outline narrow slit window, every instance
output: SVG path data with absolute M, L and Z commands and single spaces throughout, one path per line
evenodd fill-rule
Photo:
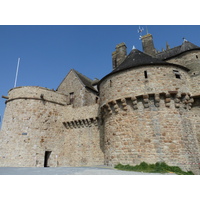
M 146 80 L 148 78 L 147 71 L 144 71 L 144 76 Z
M 112 87 L 112 80 L 110 80 L 110 87 Z
M 196 55 L 196 59 L 198 59 L 198 55 Z
M 179 79 L 181 79 L 181 73 L 180 75 L 179 71 L 175 70 L 173 70 L 174 73 L 176 78 Z

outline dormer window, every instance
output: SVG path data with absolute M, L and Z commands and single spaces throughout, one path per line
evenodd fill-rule
M 175 70 L 173 70 L 174 73 L 176 78 L 179 79 L 181 79 L 181 73 L 180 75 L 179 71 Z

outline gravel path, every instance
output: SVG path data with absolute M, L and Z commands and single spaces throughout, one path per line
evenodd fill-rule
M 117 170 L 107 166 L 97 166 L 93 167 L 56 167 L 58 168 L 50 167 L 46 168 L 34 167 L 0 167 L 0 175 L 174 175 L 176 174 L 170 173 L 166 174 L 152 173 L 132 172 L 127 171 L 123 171 Z

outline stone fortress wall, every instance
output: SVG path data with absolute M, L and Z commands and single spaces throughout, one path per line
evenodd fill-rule
M 186 67 L 191 70 L 188 73 L 191 75 L 195 75 L 200 74 L 199 68 L 200 62 L 200 54 L 199 50 L 190 50 L 190 51 L 182 53 L 179 55 L 178 55 L 175 57 L 170 58 L 166 59 L 167 62 L 181 65 Z
M 200 94 L 199 90 L 200 84 L 200 68 L 199 70 L 200 62 L 200 54 L 199 50 L 191 50 L 191 51 L 183 53 L 175 57 L 170 58 L 166 60 L 167 62 L 172 63 L 179 64 L 186 67 L 191 70 L 187 73 L 190 75 L 190 87 L 191 93 L 194 97 L 195 96 Z
M 179 93 L 189 93 L 190 89 L 190 77 L 186 71 L 180 68 L 172 66 L 154 66 L 148 65 L 150 66 L 141 66 L 133 69 L 129 69 L 119 72 L 121 73 L 111 75 L 107 78 L 102 81 L 100 89 L 100 106 L 111 100 L 135 95 L 136 96 L 151 93 L 161 93 L 163 92 L 168 93 L 168 91 L 176 91 Z M 182 77 L 181 79 L 176 78 L 173 70 L 178 71 Z M 147 77 L 146 79 L 144 73 L 146 71 Z
M 167 60 L 168 64 L 161 62 L 155 64 L 151 63 L 123 69 L 107 75 L 98 83 L 99 91 L 93 87 L 95 83 L 73 69 L 61 83 L 56 91 L 45 88 L 29 86 L 14 88 L 9 91 L 1 132 L 0 161 L 0 166 L 31 167 L 39 167 L 48 166 L 53 167 L 68 166 L 115 165 L 119 163 L 135 165 L 144 161 L 148 163 L 165 162 L 169 165 L 180 166 L 184 171 L 192 170 L 195 174 L 199 174 L 200 154 L 200 95 L 199 91 L 200 79 L 200 72 L 199 65 L 200 51 L 196 49 L 183 53 Z M 125 43 L 116 46 L 116 50 L 113 54 L 113 70 L 118 70 L 118 66 L 127 58 Z M 143 40 L 143 45 L 147 45 L 146 53 L 152 56 L 156 54 L 151 35 L 149 33 Z M 186 68 L 190 69 L 189 73 Z
M 196 138 L 197 130 L 193 127 L 189 112 L 191 109 L 193 101 L 189 92 L 190 88 L 189 82 L 190 78 L 186 71 L 173 66 L 149 66 L 129 69 L 111 75 L 104 79 L 100 85 L 100 105 L 104 114 L 105 153 L 105 163 L 113 166 L 119 163 L 135 165 L 144 161 L 148 163 L 152 163 L 164 161 L 168 164 L 178 166 L 185 170 L 192 170 L 198 173 L 199 153 L 199 144 Z M 181 79 L 175 77 L 174 70 L 178 70 L 181 75 Z M 145 78 L 144 71 L 147 71 L 148 78 Z M 197 163 L 192 165 L 189 163 Z
M 72 107 L 72 105 L 66 105 L 66 95 L 44 88 L 38 87 L 21 87 L 10 90 L 9 93 L 2 128 L 1 153 L 0 157 L 1 161 L 1 166 L 32 167 L 34 166 L 43 167 L 45 158 L 45 152 L 49 152 L 48 166 L 69 166 L 90 165 L 94 163 L 99 164 L 103 163 L 102 151 L 100 147 L 100 139 L 98 120 L 95 125 L 94 120 L 98 119 L 97 115 L 98 111 L 97 107 L 83 107 L 76 112 Z M 72 122 L 76 119 L 79 119 L 80 115 L 82 120 L 86 120 L 85 124 L 81 127 L 72 127 L 68 130 L 64 122 Z M 93 121 L 90 125 L 86 124 L 90 117 Z

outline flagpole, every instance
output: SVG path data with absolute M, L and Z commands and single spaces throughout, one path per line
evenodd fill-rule
M 19 65 L 20 61 L 20 58 L 18 58 L 18 60 L 16 72 L 15 80 L 14 87 L 16 87 L 17 80 L 18 74 Z

